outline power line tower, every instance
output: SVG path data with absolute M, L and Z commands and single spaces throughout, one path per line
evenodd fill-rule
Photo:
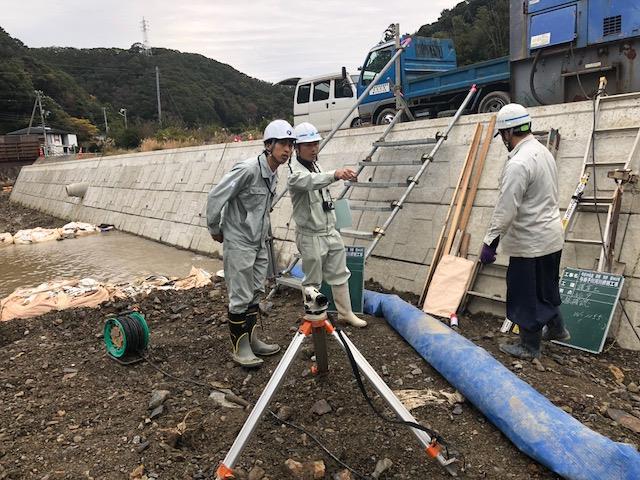
M 157 109 L 158 115 L 158 122 L 161 127 L 162 125 L 162 113 L 161 106 L 160 83 L 160 75 L 159 68 L 156 64 L 155 68 L 156 88 Z M 143 16 L 141 24 L 143 35 L 143 40 L 144 52 L 146 56 L 152 56 L 152 50 L 149 44 L 148 35 L 149 24 Z
M 141 29 L 143 34 L 143 38 L 144 54 L 147 56 L 152 56 L 152 50 L 149 44 L 148 36 L 149 24 L 143 16 L 143 18 L 141 24 Z

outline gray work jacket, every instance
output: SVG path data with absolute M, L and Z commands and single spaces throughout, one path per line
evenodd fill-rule
M 309 163 L 314 171 L 312 172 L 296 159 L 291 159 L 289 165 L 288 188 L 293 206 L 293 217 L 296 224 L 296 232 L 309 235 L 331 234 L 335 229 L 336 219 L 334 211 L 324 211 L 322 205 L 324 201 L 331 201 L 327 187 L 336 181 L 335 176 L 335 169 L 324 173 L 316 162 Z
M 510 256 L 533 258 L 556 252 L 562 249 L 564 241 L 558 198 L 558 177 L 555 159 L 545 146 L 529 134 L 509 154 L 501 175 L 499 194 L 494 212 L 484 241 L 488 246 L 496 237 L 500 236 L 500 245 L 502 252 Z
M 235 164 L 232 168 L 210 192 L 207 201 L 207 223 L 209 231 L 212 235 L 223 233 L 225 246 L 236 247 L 249 247 L 258 248 L 264 246 L 270 229 L 270 208 L 276 190 L 277 176 L 271 170 L 267 162 L 265 153 Z

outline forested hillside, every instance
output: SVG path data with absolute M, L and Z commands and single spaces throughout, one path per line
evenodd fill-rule
M 99 103 L 67 73 L 39 59 L 18 40 L 12 38 L 0 27 L 0 134 L 28 126 L 35 99 L 34 89 L 44 91 L 43 107 L 48 113 L 46 120 L 47 125 L 63 128 L 71 128 L 83 135 L 95 133 L 88 123 L 95 123 L 101 111 Z M 87 132 L 87 127 L 92 132 Z
M 291 90 L 249 77 L 227 65 L 200 55 L 165 49 L 153 49 L 153 56 L 147 56 L 138 44 L 127 50 L 112 48 L 82 49 L 53 47 L 30 49 L 0 28 L 0 134 L 27 126 L 35 99 L 34 89 L 43 91 L 43 107 L 47 112 L 46 125 L 76 131 L 85 139 L 104 129 L 103 106 L 106 110 L 112 131 L 122 130 L 123 119 L 118 113 L 121 108 L 126 108 L 130 127 L 157 125 L 156 78 L 155 67 L 159 68 L 163 125 L 191 128 L 214 127 L 237 129 L 259 126 L 267 119 L 278 117 L 289 117 L 292 113 Z M 40 123 L 38 110 L 35 123 Z M 144 128 L 146 134 L 152 129 Z
M 509 51 L 509 0 L 470 0 L 461 2 L 452 8 L 443 10 L 436 22 L 423 25 L 417 33 L 422 36 L 433 36 L 443 38 L 453 38 L 455 46 L 459 65 L 461 66 L 506 55 Z
M 34 90 L 42 90 L 47 125 L 77 132 L 81 140 L 90 140 L 99 132 L 104 133 L 103 107 L 111 128 L 110 135 L 118 145 L 133 147 L 144 137 L 165 137 L 159 130 L 156 97 L 156 66 L 159 70 L 163 127 L 170 127 L 186 136 L 204 129 L 208 131 L 258 129 L 269 119 L 280 117 L 290 118 L 292 113 L 292 89 L 273 85 L 250 77 L 227 65 L 201 55 L 166 49 L 153 49 L 150 57 L 138 43 L 129 49 L 107 48 L 80 49 L 56 47 L 30 49 L 0 28 L 0 134 L 28 125 L 35 99 Z M 468 0 L 442 11 L 437 21 L 421 26 L 418 35 L 453 38 L 460 66 L 508 54 L 509 0 Z M 125 133 L 123 118 L 117 113 L 123 108 L 127 110 L 130 131 Z
M 292 110 L 291 93 L 288 89 L 252 78 L 227 65 L 197 54 L 154 48 L 150 57 L 146 55 L 138 44 L 127 50 L 108 48 L 83 49 L 50 47 L 31 50 L 33 55 L 40 60 L 56 67 L 73 77 L 86 91 L 90 92 L 103 104 L 110 104 L 114 109 L 127 108 L 130 117 L 151 120 L 157 119 L 155 66 L 159 68 L 162 109 L 167 121 L 190 127 L 212 124 L 229 127 L 237 127 L 260 124 L 262 120 L 280 116 L 289 116 Z

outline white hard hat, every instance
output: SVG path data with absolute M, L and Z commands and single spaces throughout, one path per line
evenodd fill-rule
M 526 108 L 519 104 L 511 103 L 502 107 L 497 114 L 496 123 L 496 137 L 500 130 L 509 129 L 521 126 L 531 124 L 531 118 Z
M 296 144 L 316 142 L 322 140 L 322 138 L 315 126 L 308 122 L 304 122 L 295 127 Z
M 293 127 L 286 121 L 281 119 L 277 119 L 268 124 L 264 131 L 263 141 L 287 139 L 295 140 L 296 138 Z

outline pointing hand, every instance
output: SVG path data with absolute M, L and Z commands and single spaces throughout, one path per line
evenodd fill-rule
M 334 176 L 336 179 L 349 181 L 353 181 L 357 180 L 357 173 L 353 170 L 349 168 L 343 168 L 341 169 L 337 169 L 335 172 Z

